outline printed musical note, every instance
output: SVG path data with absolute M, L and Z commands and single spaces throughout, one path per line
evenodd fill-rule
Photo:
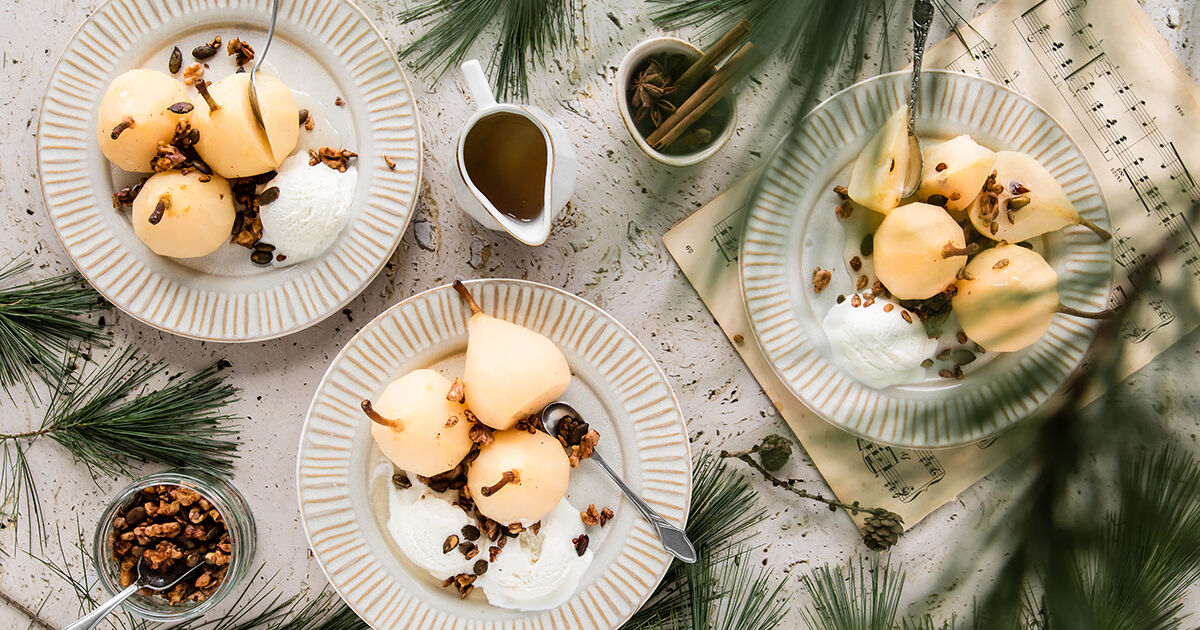
M 858 439 L 857 443 L 863 461 L 869 472 L 877 478 L 882 478 L 885 487 L 892 497 L 903 503 L 911 502 L 931 486 L 945 479 L 945 468 L 933 451 L 914 449 L 903 449 L 886 446 Z

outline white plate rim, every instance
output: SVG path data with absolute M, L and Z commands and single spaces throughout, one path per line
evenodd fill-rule
M 197 0 L 176 6 L 163 0 L 105 0 L 78 26 L 56 61 L 39 109 L 37 132 L 37 163 L 43 202 L 60 244 L 81 274 L 106 300 L 131 317 L 154 328 L 189 339 L 230 343 L 248 343 L 280 338 L 311 327 L 341 310 L 374 280 L 394 254 L 416 210 L 423 168 L 423 142 L 420 115 L 413 89 L 390 45 L 370 18 L 352 0 L 307 0 L 294 10 L 303 18 L 328 20 L 333 12 L 348 12 L 339 29 L 352 19 L 354 28 L 366 28 L 360 36 L 373 38 L 366 50 L 355 53 L 388 58 L 388 85 L 395 84 L 403 95 L 405 113 L 375 120 L 383 126 L 401 120 L 412 135 L 371 155 L 359 154 L 360 187 L 367 168 L 374 183 L 361 209 L 363 214 L 345 227 L 341 238 L 374 251 L 374 255 L 366 259 L 361 253 L 347 254 L 348 246 L 331 249 L 318 259 L 300 264 L 308 266 L 302 274 L 297 273 L 299 265 L 281 270 L 294 276 L 272 289 L 233 294 L 189 289 L 135 260 L 126 267 L 126 274 L 110 282 L 99 282 L 97 276 L 124 262 L 127 252 L 86 263 L 82 259 L 102 248 L 111 255 L 120 245 L 86 240 L 87 251 L 69 241 L 54 201 L 62 195 L 48 186 L 62 181 L 48 178 L 46 138 L 54 127 L 51 119 L 64 117 L 47 106 L 56 97 L 62 97 L 62 68 L 66 59 L 80 46 L 86 29 L 107 12 L 155 10 L 152 19 L 171 19 L 173 12 L 186 13 L 198 10 L 256 10 L 267 16 L 270 0 Z M 64 148 L 81 153 L 74 172 L 84 174 L 91 154 L 100 154 L 94 140 L 94 130 L 84 120 L 78 145 Z M 333 270 L 329 260 L 336 254 L 342 267 L 353 261 L 358 269 L 349 269 L 351 284 Z M 74 209 L 71 213 L 114 211 L 107 202 Z M 128 293 L 131 284 L 143 289 L 153 283 L 154 297 L 144 298 Z M 372 125 L 369 115 L 359 115 L 367 123 L 359 134 L 377 137 L 380 126 Z M 305 299 L 316 294 L 324 304 L 312 310 Z M 383 164 L 383 154 L 392 157 L 397 166 L 394 170 Z M 369 236 L 359 232 L 368 220 L 373 231 Z M 119 291 L 114 291 L 116 283 L 131 274 Z M 175 300 L 182 296 L 189 303 L 176 308 Z M 169 296 L 171 304 L 163 311 L 160 301 Z M 191 312 L 191 321 L 185 326 L 183 314 Z M 165 318 L 176 313 L 173 325 Z M 241 280 L 253 282 L 254 275 Z M 204 309 L 198 318 L 196 308 Z
M 748 203 L 738 257 L 739 283 L 750 328 L 770 367 L 786 388 L 819 417 L 854 435 L 879 443 L 912 448 L 950 448 L 988 439 L 1006 431 L 1041 408 L 1083 362 L 1099 322 L 1056 315 L 1051 331 L 1024 353 L 1039 353 L 1044 364 L 1060 363 L 1050 371 L 1056 380 L 1050 388 L 1040 383 L 1036 391 L 1004 405 L 984 423 L 970 428 L 956 413 L 964 409 L 961 400 L 950 399 L 956 406 L 936 408 L 929 403 L 908 398 L 895 400 L 861 384 L 824 358 L 802 331 L 788 329 L 785 335 L 771 329 L 772 339 L 765 341 L 763 333 L 772 318 L 779 318 L 779 295 L 790 293 L 785 288 L 772 295 L 761 288 L 767 277 L 783 282 L 789 270 L 764 253 L 761 198 L 756 194 Z M 1080 198 L 1089 200 L 1089 207 L 1080 211 L 1089 219 L 1111 231 L 1111 222 L 1097 178 L 1073 138 L 1049 113 L 1030 98 L 993 81 L 967 73 L 945 70 L 924 70 L 917 120 L 928 114 L 933 87 L 962 81 L 1019 103 L 1033 116 L 1043 117 L 1061 150 L 1070 154 L 1065 159 L 1082 173 L 1067 192 L 1078 207 Z M 1108 251 L 1099 267 L 1106 269 L 1104 289 L 1087 294 L 1076 306 L 1098 310 L 1105 308 L 1112 288 L 1112 242 L 1098 243 L 1087 229 L 1076 227 L 1061 231 L 1074 247 L 1092 254 L 1100 250 Z M 802 130 L 836 104 L 855 98 L 879 82 L 896 81 L 904 84 L 903 95 L 907 95 L 907 81 L 912 72 L 903 70 L 867 78 L 837 92 L 814 108 L 795 129 Z M 774 148 L 757 178 L 755 191 L 762 189 L 800 133 L 793 130 Z M 1065 331 L 1084 345 L 1070 348 L 1067 363 L 1048 360 L 1047 338 Z M 779 336 L 799 337 L 803 355 L 797 359 L 795 347 L 781 353 Z M 861 413 L 853 419 L 851 412 L 869 407 L 874 415 Z M 813 369 L 817 372 L 802 383 L 799 377 Z M 853 394 L 852 409 L 845 403 Z M 1023 373 L 1030 369 L 1027 363 L 1021 364 Z M 816 211 L 800 209 L 793 214 Z M 937 417 L 924 416 L 932 410 Z M 1063 288 L 1060 270 L 1060 294 Z
M 314 423 L 314 412 L 337 367 L 364 336 L 406 308 L 418 309 L 428 300 L 440 294 L 447 294 L 459 312 L 465 311 L 451 284 L 445 284 L 414 294 L 383 312 L 361 329 L 335 356 L 319 384 L 306 414 L 297 449 L 296 487 L 301 523 L 310 546 L 323 574 L 342 600 L 373 628 L 380 630 L 395 628 L 478 628 L 488 630 L 510 630 L 543 629 L 569 619 L 580 629 L 617 628 L 645 604 L 653 594 L 674 558 L 660 546 L 650 525 L 637 516 L 633 544 L 627 541 L 625 557 L 637 558 L 634 563 L 644 567 L 648 559 L 659 564 L 652 580 L 648 581 L 634 605 L 623 613 L 618 612 L 615 623 L 597 626 L 594 610 L 605 603 L 611 605 L 620 598 L 604 596 L 582 607 L 588 617 L 582 620 L 575 609 L 569 618 L 562 611 L 581 597 L 579 591 L 563 606 L 553 610 L 529 613 L 522 618 L 499 622 L 466 620 L 419 602 L 422 623 L 417 626 L 379 625 L 377 615 L 365 610 L 347 595 L 344 581 L 333 575 L 314 544 L 312 527 L 306 510 L 305 481 L 311 478 L 305 474 L 305 452 Z M 487 311 L 490 307 L 480 290 L 490 285 L 505 284 L 521 289 L 544 293 L 568 303 L 574 303 L 612 329 L 634 348 L 665 392 L 670 408 L 678 422 L 683 450 L 682 460 L 686 470 L 681 471 L 684 488 L 682 501 L 673 507 L 674 515 L 659 503 L 658 508 L 665 518 L 681 528 L 686 527 L 691 502 L 693 462 L 686 421 L 670 382 L 662 368 L 636 336 L 614 317 L 589 301 L 559 288 L 527 280 L 504 278 L 488 278 L 463 281 Z M 606 579 L 611 583 L 611 567 L 592 589 Z M 357 544 L 366 545 L 358 533 Z M 601 610 L 598 615 L 602 621 L 607 618 Z M 376 581 L 374 587 L 379 589 L 382 581 Z M 643 498 L 650 498 L 643 490 Z

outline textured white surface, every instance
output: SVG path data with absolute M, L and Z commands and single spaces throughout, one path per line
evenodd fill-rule
M 294 491 L 294 453 L 304 412 L 330 359 L 361 325 L 401 298 L 452 279 L 454 275 L 526 277 L 570 290 L 604 307 L 633 331 L 661 363 L 688 418 L 695 448 L 744 448 L 768 433 L 787 430 L 661 245 L 661 234 L 692 210 L 747 173 L 779 137 L 762 121 L 780 74 L 765 71 L 745 86 L 736 136 L 720 155 L 694 168 L 674 171 L 654 164 L 636 149 L 617 115 L 610 81 L 624 52 L 653 32 L 641 0 L 586 3 L 589 46 L 535 74 L 531 100 L 561 120 L 573 137 L 582 165 L 575 197 L 544 246 L 533 249 L 479 227 L 455 207 L 448 186 L 448 157 L 456 128 L 470 115 L 459 79 L 451 72 L 435 85 L 410 74 L 417 91 L 426 141 L 422 206 L 386 271 L 345 311 L 303 333 L 270 342 L 239 346 L 199 343 L 165 335 L 112 311 L 104 317 L 119 343 L 131 343 L 169 362 L 172 374 L 227 357 L 245 399 L 232 410 L 247 416 L 236 482 L 254 508 L 260 530 L 259 553 L 281 590 L 319 589 L 324 581 L 303 542 Z M 40 275 L 65 270 L 67 262 L 45 216 L 36 176 L 34 133 L 46 75 L 73 31 L 99 2 L 94 0 L 15 0 L 0 7 L 0 209 L 0 258 L 32 253 Z M 969 608 L 973 584 L 991 577 L 987 558 L 979 572 L 959 565 L 975 561 L 976 532 L 996 521 L 1026 471 L 1019 457 L 925 520 L 904 537 L 894 556 L 907 561 L 909 576 L 904 603 L 962 613 Z M 795 608 L 807 598 L 795 577 L 817 565 L 843 562 L 863 549 L 848 518 L 759 484 L 773 516 L 756 539 L 757 555 L 780 575 L 790 570 L 787 588 Z M 1108 403 L 1132 409 L 1151 408 L 1170 422 L 1182 442 L 1196 448 L 1200 405 L 1194 385 L 1200 381 L 1200 336 L 1193 334 L 1137 376 Z M 31 454 L 47 511 L 68 542 L 78 523 L 88 537 L 107 496 L 127 480 L 102 477 L 95 483 L 52 442 L 37 443 Z M 0 560 L 0 592 L 61 628 L 78 614 L 70 589 L 35 561 L 21 554 Z M 1200 15 L 1200 6 L 1181 0 L 1145 0 L 1150 15 L 1195 76 L 1200 75 L 1200 56 L 1188 40 Z M 412 29 L 395 24 L 400 1 L 362 0 L 361 4 L 395 46 L 412 40 Z M 0 430 L 24 429 L 40 422 L 41 404 L 0 399 Z M 784 471 L 816 490 L 825 490 L 815 469 L 800 455 Z M 26 629 L 30 622 L 12 607 L 0 602 L 0 628 Z M 968 15 L 984 10 L 990 1 L 961 0 L 955 3 Z M 1179 29 L 1167 26 L 1169 10 L 1178 13 Z M 481 41 L 474 51 L 486 59 L 490 43 Z M 800 617 L 793 612 L 786 627 L 801 627 Z M 1194 592 L 1188 609 L 1200 611 Z M 0 535 L 10 549 L 11 530 Z M 1138 395 L 1155 389 L 1153 401 Z

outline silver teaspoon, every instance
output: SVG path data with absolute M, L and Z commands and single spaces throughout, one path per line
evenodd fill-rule
M 669 522 L 652 508 L 631 489 L 605 461 L 597 450 L 593 452 L 589 459 L 597 463 L 626 495 L 641 514 L 655 529 L 657 535 L 666 550 L 685 563 L 695 563 L 698 559 L 698 553 L 683 531 Z M 564 416 L 571 416 L 579 420 L 583 417 L 567 402 L 558 401 L 549 404 L 542 411 L 540 417 L 543 427 L 550 435 L 554 436 L 557 423 Z M 556 417 L 554 412 L 560 412 Z
M 137 572 L 137 579 L 128 587 L 100 606 L 71 625 L 67 626 L 64 630 L 91 630 L 99 627 L 106 617 L 110 613 L 133 594 L 143 588 L 155 591 L 162 591 L 170 588 L 188 576 L 203 568 L 205 564 L 201 563 L 189 568 L 184 563 L 178 563 L 163 573 L 155 573 L 148 570 L 144 571 L 142 565 L 143 559 L 139 558 L 136 568 Z
M 914 44 L 913 63 L 913 70 L 908 101 L 908 121 L 907 128 L 909 152 L 908 168 L 904 182 L 902 198 L 909 197 L 915 193 L 921 182 L 923 170 L 923 158 L 919 141 L 916 134 L 915 121 L 916 106 L 919 88 L 923 56 L 929 31 L 933 20 L 934 10 L 931 0 L 916 0 L 913 9 Z
M 250 72 L 249 85 L 249 102 L 256 124 L 267 144 L 268 151 L 274 156 L 262 114 L 256 87 L 256 74 L 264 60 L 273 38 L 281 0 L 272 0 L 269 26 L 266 41 Z

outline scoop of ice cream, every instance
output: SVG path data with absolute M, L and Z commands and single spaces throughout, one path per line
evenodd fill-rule
M 463 573 L 471 573 L 473 563 L 457 550 L 443 554 L 443 545 L 450 535 L 462 537 L 461 531 L 464 526 L 476 523 L 461 508 L 453 505 L 441 495 L 432 491 L 414 479 L 410 488 L 400 489 L 389 482 L 389 518 L 387 524 L 388 531 L 405 556 L 412 562 L 427 571 L 439 580 Z
M 330 247 L 346 224 L 357 181 L 357 170 L 352 166 L 342 173 L 320 163 L 310 166 L 307 155 L 298 153 L 285 160 L 278 169 L 276 177 L 263 186 L 263 190 L 278 187 L 278 198 L 260 207 L 260 216 L 263 226 L 263 241 L 275 246 L 277 254 L 285 256 L 282 264 L 293 264 L 314 258 Z
M 879 388 L 924 381 L 925 371 L 920 364 L 936 352 L 937 341 L 929 338 L 919 319 L 909 311 L 907 320 L 902 314 L 906 312 L 901 306 L 889 300 L 877 299 L 869 305 L 853 306 L 852 300 L 847 299 L 831 308 L 823 320 L 823 326 L 830 343 L 834 362 L 867 386 Z
M 476 585 L 482 588 L 490 603 L 496 606 L 526 611 L 555 609 L 565 603 L 577 590 L 580 580 L 594 558 L 590 548 L 582 556 L 577 554 L 573 540 L 586 533 L 578 512 L 566 499 L 562 499 L 554 509 L 542 519 L 538 533 L 529 528 L 507 544 L 485 574 L 477 580 Z

